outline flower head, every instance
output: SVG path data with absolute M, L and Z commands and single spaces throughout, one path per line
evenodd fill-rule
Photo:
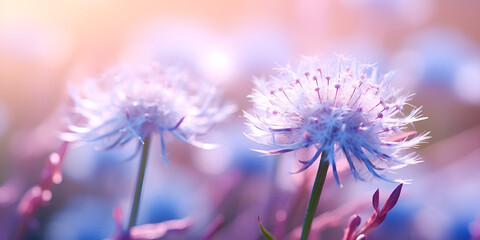
M 220 97 L 215 88 L 175 68 L 162 68 L 157 62 L 149 66 L 126 65 L 113 68 L 104 73 L 100 78 L 87 78 L 83 88 L 71 86 L 70 91 L 74 106 L 73 113 L 69 117 L 69 129 L 73 132 L 63 134 L 63 138 L 72 141 L 104 141 L 103 149 L 109 149 L 126 144 L 133 139 L 140 140 L 135 155 L 140 148 L 144 138 L 155 132 L 159 133 L 161 137 L 162 151 L 164 160 L 166 161 L 164 133 L 168 131 L 181 140 L 185 142 L 201 148 L 209 148 L 213 145 L 199 142 L 194 138 L 198 135 L 206 133 L 214 124 L 222 120 L 234 110 L 232 105 L 219 105 Z
M 336 182 L 339 183 L 335 162 L 335 158 L 345 157 L 355 178 L 364 179 L 357 167 L 365 166 L 372 175 L 388 181 L 392 181 L 378 172 L 419 162 L 418 157 L 413 153 L 404 154 L 404 150 L 415 146 L 427 138 L 427 134 L 416 135 L 415 132 L 408 132 L 407 128 L 411 123 L 424 119 L 420 114 L 420 108 L 414 108 L 406 115 L 404 109 L 411 95 L 403 95 L 389 87 L 389 80 L 394 74 L 378 75 L 376 66 L 372 64 L 361 64 L 354 60 L 341 56 L 331 61 L 322 61 L 314 57 L 304 58 L 296 70 L 288 66 L 280 69 L 278 76 L 267 79 L 263 78 L 254 79 L 256 87 L 250 97 L 254 105 L 253 113 L 244 112 L 251 130 L 246 136 L 259 143 L 275 149 L 268 151 L 259 151 L 268 154 L 279 154 L 313 146 L 317 151 L 309 161 L 301 161 L 304 165 L 298 172 L 305 170 L 324 152 L 332 168 Z

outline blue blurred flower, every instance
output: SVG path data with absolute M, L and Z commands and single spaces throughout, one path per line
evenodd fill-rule
M 316 147 L 316 152 L 310 160 L 301 162 L 305 164 L 298 172 L 303 171 L 315 162 L 322 152 L 326 153 L 326 160 L 331 164 L 335 180 L 339 183 L 335 162 L 336 154 L 345 155 L 353 174 L 357 179 L 364 179 L 357 170 L 358 164 L 366 166 L 369 172 L 377 177 L 392 182 L 377 171 L 397 168 L 419 162 L 415 153 L 403 154 L 404 150 L 415 146 L 428 138 L 426 134 L 410 137 L 415 132 L 406 132 L 407 126 L 424 118 L 420 116 L 420 108 L 415 108 L 408 114 L 402 113 L 411 95 L 404 96 L 399 92 L 389 88 L 389 79 L 393 76 L 392 72 L 379 77 L 375 65 L 358 63 L 353 59 L 340 56 L 335 60 L 323 62 L 314 57 L 304 58 L 295 71 L 289 66 L 280 69 L 279 75 L 270 79 L 260 78 L 255 80 L 256 87 L 250 97 L 254 104 L 253 113 L 245 113 L 251 131 L 247 134 L 253 141 L 276 149 L 269 151 L 259 151 L 268 154 L 285 153 L 312 146 Z
M 124 145 L 136 137 L 139 141 L 136 154 L 139 150 L 145 137 L 155 132 L 160 133 L 163 156 L 163 160 L 167 161 L 165 151 L 164 133 L 168 131 L 181 140 L 185 142 L 201 148 L 210 148 L 214 145 L 199 142 L 195 139 L 197 135 L 204 134 L 216 123 L 222 120 L 234 110 L 233 105 L 220 105 L 220 97 L 215 88 L 175 68 L 162 68 L 158 63 L 154 63 L 150 66 L 125 65 L 110 69 L 99 78 L 95 79 L 87 79 L 83 87 L 71 87 L 70 91 L 74 106 L 73 112 L 69 117 L 69 129 L 73 132 L 62 134 L 63 139 L 70 141 L 85 141 L 89 142 L 103 141 L 103 150 L 110 149 Z
M 78 240 L 97 239 L 103 239 L 109 236 L 114 231 L 114 222 L 112 218 L 112 213 L 113 206 L 97 198 L 89 196 L 81 196 L 72 198 L 69 202 L 53 215 L 51 221 L 47 224 L 45 232 L 45 239 L 57 240 L 64 239 Z
M 457 72 L 468 60 L 475 59 L 478 55 L 479 49 L 472 40 L 453 29 L 445 28 L 430 28 L 408 36 L 405 47 L 406 51 L 410 51 L 414 53 L 419 60 L 423 81 L 429 84 L 442 85 L 449 86 L 455 78 Z

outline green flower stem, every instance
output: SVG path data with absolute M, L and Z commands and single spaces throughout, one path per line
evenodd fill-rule
M 322 155 L 320 161 L 318 170 L 315 179 L 314 184 L 309 202 L 305 217 L 301 236 L 300 240 L 307 240 L 311 227 L 312 222 L 314 217 L 322 191 L 324 183 L 326 178 L 327 172 L 329 166 L 329 162 L 325 160 L 326 158 L 326 153 L 322 151 Z
M 131 211 L 128 228 L 129 229 L 135 225 L 137 217 L 139 206 L 141 194 L 146 167 L 148 155 L 150 144 L 150 136 L 147 136 L 144 140 L 144 144 L 143 146 L 141 160 L 138 173 L 136 186 L 135 191 L 135 193 L 132 205 Z

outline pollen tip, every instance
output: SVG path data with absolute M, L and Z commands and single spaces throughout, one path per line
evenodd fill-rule
M 307 133 L 309 132 L 304 132 L 304 138 L 305 140 L 310 142 L 312 140 L 310 134 Z

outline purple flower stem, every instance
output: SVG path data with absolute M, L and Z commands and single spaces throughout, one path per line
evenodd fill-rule
M 140 165 L 138 174 L 136 186 L 131 211 L 128 227 L 128 229 L 129 229 L 135 225 L 138 213 L 139 206 L 141 194 L 146 167 L 148 156 L 149 149 L 150 145 L 150 136 L 144 137 L 144 141 L 142 153 Z
M 329 164 L 329 163 L 326 159 L 326 153 L 322 151 L 322 155 L 320 161 L 318 170 L 315 179 L 314 184 L 309 202 L 306 213 L 305 217 L 301 236 L 300 240 L 307 240 L 310 230 L 313 218 L 314 218 L 315 214 L 322 191 L 325 181 Z
M 52 187 L 56 184 L 61 184 L 61 168 L 66 151 L 69 143 L 65 141 L 56 152 L 56 155 L 51 154 L 47 161 L 45 166 L 42 171 L 40 183 L 34 186 L 27 191 L 22 198 L 18 206 L 18 210 L 21 217 L 19 228 L 15 235 L 14 239 L 18 240 L 23 239 L 28 230 L 28 227 L 32 219 L 40 208 L 50 202 L 52 198 L 44 199 L 42 194 L 47 191 L 51 191 Z M 39 189 L 39 192 L 35 191 L 35 189 Z M 56 161 L 52 161 L 52 159 L 56 159 Z

